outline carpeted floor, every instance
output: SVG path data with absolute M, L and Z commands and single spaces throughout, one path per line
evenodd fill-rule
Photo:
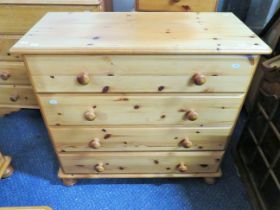
M 97 209 L 120 210 L 140 209 L 155 210 L 247 210 L 252 209 L 243 185 L 238 176 L 233 161 L 230 149 L 227 153 L 222 167 L 224 175 L 216 184 L 211 186 L 206 184 L 200 179 L 113 179 L 91 180 L 82 180 L 76 185 L 72 187 L 67 187 L 63 186 L 57 176 L 58 164 L 39 111 L 29 110 L 24 110 L 0 119 L 0 146 L 3 152 L 13 157 L 13 165 L 16 170 L 12 177 L 4 180 L 0 180 L 0 207 L 7 206 L 23 206 L 46 205 L 51 207 L 55 210 L 93 210 Z

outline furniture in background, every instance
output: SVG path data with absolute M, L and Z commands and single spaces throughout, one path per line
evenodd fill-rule
M 245 179 L 247 185 L 251 192 L 256 209 L 269 210 L 279 210 L 280 204 L 280 55 L 264 62 L 264 77 L 263 77 L 258 90 L 258 95 L 255 101 L 255 105 L 252 112 L 249 113 L 248 121 L 246 124 L 238 146 L 238 159 L 239 167 L 241 170 L 241 177 Z
M 7 178 L 12 175 L 13 171 L 13 167 L 10 165 L 11 161 L 11 158 L 8 156 L 4 156 L 0 151 L 0 179 L 5 178 Z
M 150 12 L 154 11 L 155 12 L 204 12 L 215 12 L 217 9 L 218 1 L 220 0 L 151 0 L 136 0 L 136 11 L 141 11 Z
M 49 207 L 45 206 L 39 206 L 35 207 L 0 207 L 0 210 L 53 210 Z
M 23 55 L 46 124 L 58 157 L 61 168 L 59 175 L 66 185 L 74 184 L 77 178 L 87 178 L 202 177 L 209 183 L 214 183 L 214 177 L 221 176 L 220 166 L 228 141 L 233 129 L 253 74 L 258 63 L 260 54 L 267 54 L 271 52 L 270 48 L 238 19 L 232 13 L 138 13 L 70 13 L 48 14 L 34 27 L 11 49 L 11 53 Z M 219 30 L 215 31 L 217 22 L 219 22 Z M 61 38 L 56 34 L 65 34 Z M 71 31 L 74 27 L 75 33 Z
M 22 108 L 39 108 L 34 94 L 21 56 L 14 56 L 9 53 L 9 49 L 13 45 L 47 12 L 60 12 L 65 11 L 69 12 L 78 11 L 104 11 L 105 3 L 101 0 L 76 0 L 74 1 L 64 0 L 0 0 L 0 116 L 16 111 Z M 107 5 L 109 5 L 111 1 L 106 0 Z
M 102 0 L 103 3 L 104 1 L 103 6 L 104 4 L 103 9 L 104 11 L 109 12 L 113 11 L 113 4 L 112 0 Z

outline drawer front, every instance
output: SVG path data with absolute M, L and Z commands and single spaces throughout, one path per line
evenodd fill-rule
M 0 88 L 0 106 L 10 105 L 14 105 L 19 106 L 22 108 L 37 108 L 37 103 L 36 98 L 31 86 L 23 86 L 5 85 L 1 85 Z
M 5 5 L 1 4 L 0 7 L 0 34 L 24 34 L 40 19 L 48 12 L 75 12 L 92 11 L 90 12 L 96 11 L 100 11 L 101 9 L 100 5 L 85 6 L 53 5 Z
M 195 92 L 199 93 L 220 92 L 244 92 L 246 91 L 258 61 L 258 57 L 236 56 L 188 56 L 165 55 L 161 56 L 28 56 L 26 57 L 35 87 L 36 92 L 91 92 L 95 93 L 110 92 L 154 92 L 158 93 L 165 92 Z
M 218 95 L 214 96 L 210 94 L 197 96 L 175 95 L 131 95 L 109 95 L 105 96 L 97 95 L 85 95 L 55 94 L 51 95 L 43 94 L 39 94 L 39 99 L 48 125 L 135 125 L 174 125 L 197 126 L 231 126 L 234 122 L 239 111 L 243 96 L 243 94 L 237 94 L 224 96 Z
M 9 53 L 9 49 L 22 37 L 20 36 L 12 36 L 0 35 L 0 60 L 7 61 L 21 61 L 22 59 L 22 57 L 17 55 L 12 55 Z M 0 21 L 1 23 L 1 19 Z M 0 27 L 1 29 L 1 25 Z
M 136 10 L 139 11 L 159 11 L 188 12 L 212 12 L 216 11 L 217 3 L 218 0 L 151 0 L 136 0 Z
M 186 173 L 213 172 L 217 172 L 220 161 L 223 155 L 223 152 L 127 152 L 123 153 L 115 152 L 107 152 L 89 153 L 86 152 L 82 153 L 60 153 L 59 158 L 65 173 L 89 173 L 116 174 L 137 173 L 142 174 L 149 173 L 156 173 L 175 174 Z
M 63 127 L 51 126 L 49 127 L 54 144 L 58 151 L 76 152 L 89 151 L 149 151 L 153 150 L 157 151 L 170 150 L 186 151 L 193 150 L 223 150 L 230 132 L 230 128 L 181 128 L 171 127 L 149 128 L 145 127 L 141 128 L 121 127 L 101 127 L 97 128 L 87 127 Z
M 30 80 L 29 82 L 28 74 L 26 70 L 25 66 L 23 62 L 10 62 L 0 61 L 0 85 L 30 85 Z

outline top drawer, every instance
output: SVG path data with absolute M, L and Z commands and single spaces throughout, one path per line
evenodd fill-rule
M 0 4 L 0 34 L 24 34 L 42 17 L 48 12 L 72 12 L 77 11 L 75 12 L 90 11 L 100 11 L 102 7 L 98 4 L 85 6 L 79 5 L 36 5 L 30 4 L 32 5 L 18 4 Z
M 217 4 L 218 0 L 137 0 L 136 3 L 136 10 L 139 11 L 162 11 L 183 12 L 191 12 L 189 11 L 196 12 L 212 12 L 216 11 Z
M 132 92 L 185 92 L 206 93 L 210 92 L 214 93 L 225 92 L 245 92 L 250 82 L 259 58 L 258 56 L 214 56 L 170 55 L 160 55 L 156 56 L 152 55 L 141 56 L 137 55 L 127 55 L 120 56 L 116 55 L 106 56 L 90 56 L 84 55 L 78 56 L 64 55 L 53 56 L 49 55 L 41 56 L 30 55 L 26 57 L 33 81 L 36 92 L 59 92 L 63 93 L 77 92 L 100 93 L 109 92 L 113 93 Z

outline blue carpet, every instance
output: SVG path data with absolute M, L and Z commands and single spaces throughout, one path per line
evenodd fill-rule
M 155 210 L 248 210 L 252 210 L 246 193 L 244 187 L 237 174 L 230 149 L 227 153 L 222 167 L 224 175 L 215 185 L 210 186 L 206 184 L 200 179 L 112 179 L 80 180 L 78 184 L 72 187 L 64 187 L 57 177 L 58 164 L 45 127 L 41 118 L 39 111 L 29 110 L 24 110 L 0 119 L 0 147 L 5 154 L 11 155 L 13 159 L 12 163 L 16 171 L 12 177 L 0 181 L 0 206 L 26 206 L 47 205 L 51 207 L 55 210 L 93 210 L 97 209 L 120 210 L 140 209 Z

